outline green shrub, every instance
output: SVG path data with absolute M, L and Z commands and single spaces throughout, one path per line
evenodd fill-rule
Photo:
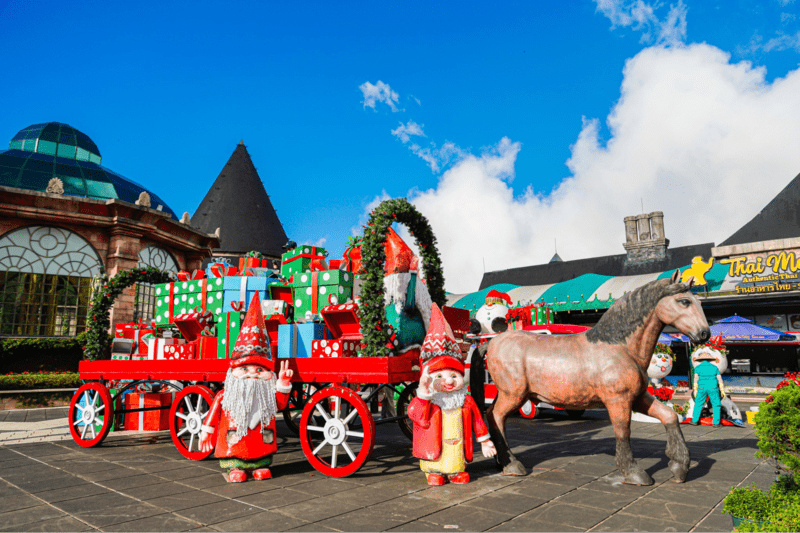
M 791 531 L 800 531 L 800 385 L 796 374 L 790 373 L 761 405 L 755 418 L 758 441 L 757 457 L 775 460 L 780 468 L 788 472 L 779 476 L 767 493 L 754 486 L 734 489 L 725 497 L 723 511 L 744 520 L 736 526 L 735 531 L 745 532 L 756 531 L 770 532 Z
M 39 372 L 35 373 L 30 373 L 10 374 L 0 375 L 0 389 L 5 391 L 12 390 L 47 389 L 68 388 L 78 388 L 81 384 L 80 378 L 78 373 L 50 373 Z
M 64 338 L 8 338 L 0 339 L 0 373 L 15 372 L 66 371 L 77 372 L 78 364 L 83 357 L 83 347 L 85 343 L 85 332 L 74 337 Z

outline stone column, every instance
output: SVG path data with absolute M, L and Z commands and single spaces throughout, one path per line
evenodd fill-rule
M 639 242 L 649 241 L 651 238 L 650 226 L 649 219 L 649 215 L 645 214 L 640 214 L 635 217 L 637 224 L 638 230 Z
M 638 236 L 636 224 L 636 216 L 629 216 L 624 218 L 626 241 L 628 243 L 633 243 L 638 242 Z
M 111 228 L 108 252 L 106 262 L 109 279 L 122 271 L 132 269 L 138 265 L 142 234 L 130 229 L 117 226 Z M 131 322 L 133 318 L 135 291 L 135 284 L 123 290 L 121 295 L 117 297 L 110 312 L 110 319 L 112 326 L 119 323 Z

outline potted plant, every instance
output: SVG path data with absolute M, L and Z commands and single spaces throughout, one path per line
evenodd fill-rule
M 800 531 L 800 381 L 796 373 L 789 373 L 776 389 L 762 404 L 755 418 L 757 435 L 759 439 L 757 457 L 771 459 L 775 464 L 778 477 L 769 490 L 765 492 L 753 486 L 735 488 L 725 497 L 723 511 L 732 515 L 735 531 Z

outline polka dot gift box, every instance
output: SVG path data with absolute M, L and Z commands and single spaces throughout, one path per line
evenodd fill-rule
M 159 326 L 164 326 L 172 324 L 175 316 L 188 313 L 198 308 L 204 311 L 211 311 L 216 321 L 220 320 L 223 310 L 223 298 L 224 282 L 223 278 L 206 279 L 181 281 L 171 283 L 159 284 L 155 285 L 155 323 Z
M 312 357 L 350 357 L 356 354 L 359 344 L 354 341 L 344 341 L 339 338 L 334 340 L 316 340 L 312 341 Z
M 293 275 L 311 270 L 311 264 L 313 260 L 323 260 L 327 255 L 327 251 L 323 248 L 306 245 L 295 247 L 282 255 L 281 270 L 281 275 L 288 279 Z
M 349 272 L 340 270 L 304 272 L 294 276 L 292 284 L 295 310 L 295 317 L 305 317 L 308 311 L 313 315 L 319 314 L 322 309 L 329 305 L 342 304 L 352 299 L 353 291 L 353 274 Z

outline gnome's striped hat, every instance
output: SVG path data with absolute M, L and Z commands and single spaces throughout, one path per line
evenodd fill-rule
M 249 364 L 261 366 L 274 371 L 274 362 L 272 357 L 268 335 L 264 320 L 258 291 L 256 291 L 252 299 L 246 315 L 242 323 L 239 335 L 231 355 L 230 364 L 231 368 Z
M 463 356 L 450 327 L 437 304 L 433 302 L 430 317 L 430 326 L 421 349 L 420 358 L 423 365 L 427 367 L 429 372 L 433 372 L 446 368 L 456 369 L 463 374 L 464 370 Z

